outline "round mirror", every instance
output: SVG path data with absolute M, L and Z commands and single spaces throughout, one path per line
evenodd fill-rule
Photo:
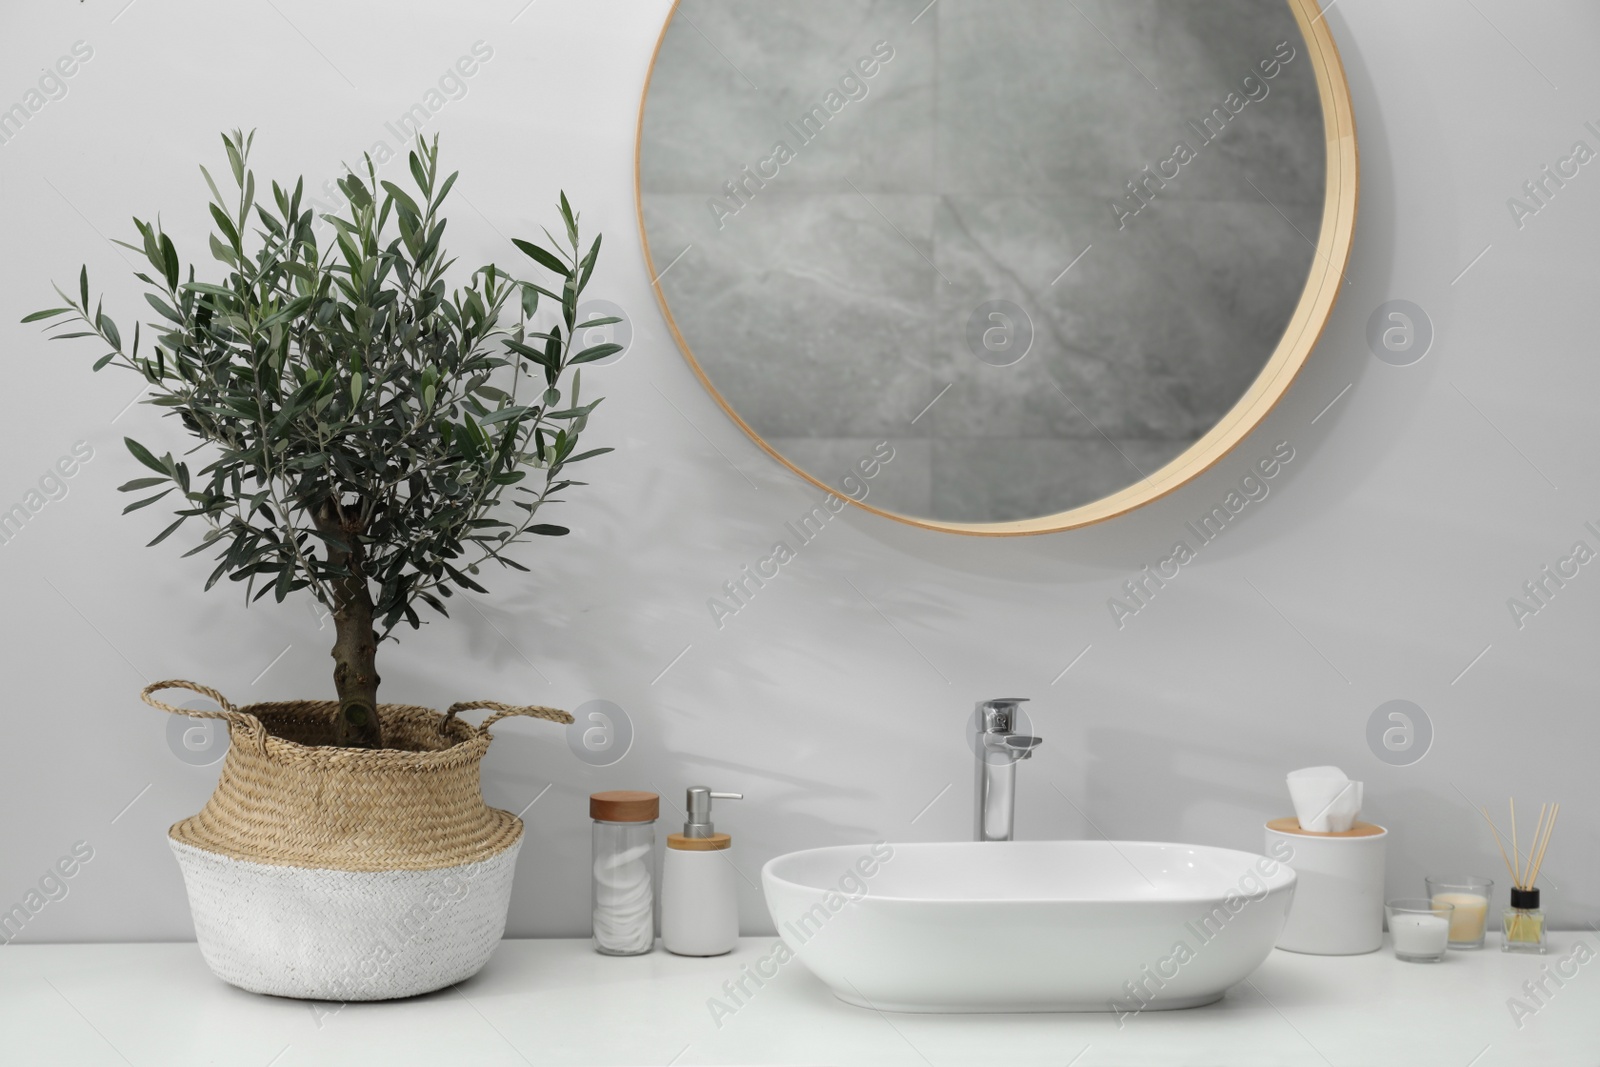
M 722 406 L 763 448 L 805 478 L 872 511 L 919 525 L 979 535 L 1063 530 L 1112 517 L 1165 494 L 1216 462 L 1269 411 L 1309 354 L 1338 294 L 1355 219 L 1357 157 L 1348 91 L 1326 22 L 1310 0 L 678 0 L 663 32 L 640 114 L 637 181 L 641 227 L 656 293 L 686 358 Z

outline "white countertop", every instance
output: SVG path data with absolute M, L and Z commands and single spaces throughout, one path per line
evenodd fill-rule
M 226 1065 L 230 1067 L 527 1065 L 814 1064 L 926 1067 L 984 1064 L 1090 1067 L 1168 1064 L 1497 1067 L 1600 1064 L 1600 937 L 1584 932 L 1556 932 L 1547 957 L 1504 954 L 1492 941 L 1485 951 L 1452 953 L 1440 965 L 1401 964 L 1388 950 L 1357 957 L 1314 957 L 1276 951 L 1256 973 L 1211 1007 L 1117 1019 L 1112 1015 L 918 1016 L 879 1013 L 842 1004 L 796 960 L 747 998 L 735 1012 L 715 1021 L 707 1002 L 772 946 L 773 938 L 746 938 L 732 955 L 710 959 L 679 959 L 660 950 L 634 959 L 599 957 L 585 940 L 507 940 L 483 972 L 460 987 L 408 1001 L 338 1006 L 255 996 L 227 986 L 209 974 L 194 944 L 11 945 L 0 948 L 0 1062 L 9 1067 Z M 1565 983 L 1534 1002 L 1521 987 L 1547 967 Z M 1506 1004 L 1514 996 L 1536 1010 L 1518 1026 Z M 1572 955 L 1580 940 L 1591 950 L 1581 965 Z

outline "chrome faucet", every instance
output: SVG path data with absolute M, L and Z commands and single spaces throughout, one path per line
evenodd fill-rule
M 1013 836 L 1016 763 L 1029 758 L 1044 739 L 1017 733 L 1020 704 L 1027 698 L 1001 698 L 981 702 L 978 706 L 980 731 L 977 748 L 978 758 L 976 841 L 1010 841 Z

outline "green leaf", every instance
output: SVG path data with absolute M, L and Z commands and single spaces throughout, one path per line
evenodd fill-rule
M 357 371 L 352 373 L 350 389 L 352 405 L 358 404 L 362 395 L 364 383 L 364 378 L 361 372 Z
M 413 198 L 398 186 L 386 180 L 380 183 L 383 189 L 413 215 L 420 218 L 423 213 Z M 414 153 L 412 159 L 416 159 Z M 422 184 L 419 180 L 419 188 Z
M 504 343 L 507 348 L 543 366 L 553 369 L 554 365 L 548 350 L 541 350 L 519 342 L 508 340 Z
M 230 568 L 232 562 L 225 557 L 208 578 L 204 586 L 204 590 L 210 590 Z
M 444 564 L 444 568 L 453 580 L 465 588 L 477 592 L 486 594 L 488 590 L 449 564 Z
M 566 536 L 570 531 L 568 528 L 556 525 L 548 524 L 539 524 L 528 527 L 528 532 L 536 535 L 547 536 Z
M 176 487 L 173 487 L 155 495 L 133 503 L 127 506 L 123 510 L 124 514 L 143 508 L 159 500 L 173 492 Z
M 237 256 L 213 234 L 208 234 L 208 243 L 214 258 L 221 262 L 231 265 L 235 265 L 239 262 Z
M 569 361 L 569 365 L 574 366 L 599 360 L 623 351 L 623 346 L 615 343 L 607 343 L 583 350 Z
M 240 248 L 240 240 L 239 235 L 232 221 L 224 211 L 216 203 L 209 206 L 210 212 L 217 225 L 232 247 L 236 250 Z M 165 245 L 162 253 L 165 255 Z
M 180 287 L 184 291 L 191 291 L 232 300 L 238 296 L 233 290 L 212 284 L 207 283 L 187 282 Z
M 428 183 L 426 173 L 416 152 L 412 151 L 409 155 L 409 168 L 414 179 L 424 195 L 428 195 Z M 384 182 L 386 186 L 391 183 Z
M 183 554 L 183 558 L 187 558 L 203 551 L 208 548 L 218 540 L 226 536 L 224 530 L 215 530 L 208 533 L 199 545 Z
M 582 290 L 587 286 L 597 262 L 602 240 L 601 236 L 597 236 L 582 264 L 582 270 L 578 282 L 578 290 Z M 576 232 L 574 231 L 572 237 L 576 245 Z
M 497 410 L 484 417 L 480 421 L 480 425 L 486 426 L 502 422 L 521 418 L 534 409 L 528 406 L 508 406 Z
M 140 463 L 153 470 L 170 478 L 170 473 L 167 469 L 147 448 L 131 438 L 125 438 L 125 444 L 129 451 Z
M 576 248 L 578 242 L 577 217 L 572 210 L 566 194 L 562 191 L 559 196 L 560 212 L 566 227 L 569 242 Z
M 459 175 L 459 172 L 452 172 L 440 185 L 437 192 L 429 194 L 432 199 L 433 203 L 438 204 L 443 202 Z
M 566 420 L 585 417 L 589 414 L 602 402 L 602 398 L 585 405 L 580 405 L 560 410 L 552 410 L 545 413 L 546 419 L 559 420 Z
M 180 326 L 184 324 L 184 320 L 171 306 L 154 294 L 148 292 L 144 294 L 147 301 L 159 314 Z
M 166 477 L 144 478 L 132 480 L 118 487 L 118 492 L 130 492 L 148 488 L 171 481 L 170 475 Z
M 210 190 L 218 203 L 222 203 L 223 199 L 213 179 L 204 165 L 200 165 L 201 171 Z
M 24 324 L 51 318 L 68 313 L 74 309 L 69 308 L 53 308 L 34 312 L 22 318 L 20 322 Z
M 513 244 L 531 258 L 542 265 L 565 278 L 571 277 L 571 271 L 558 257 L 539 246 L 521 239 L 513 239 Z
M 233 140 L 226 135 L 223 136 L 225 148 L 236 184 L 243 185 L 243 160 L 240 153 Z
M 172 533 L 176 531 L 186 520 L 187 516 L 178 519 L 161 532 L 158 536 L 148 543 L 146 547 L 152 547 L 158 544 L 164 540 Z
M 86 313 L 89 305 L 89 294 L 86 269 L 86 264 L 80 268 L 80 289 L 81 307 Z
M 170 290 L 177 287 L 180 275 L 180 268 L 176 251 L 169 237 L 163 233 L 160 237 L 160 246 L 163 259 L 164 272 Z

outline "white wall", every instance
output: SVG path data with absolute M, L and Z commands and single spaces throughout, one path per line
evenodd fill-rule
M 1262 819 L 1287 812 L 1283 771 L 1328 761 L 1367 781 L 1368 815 L 1392 828 L 1391 891 L 1417 892 L 1425 870 L 1505 873 L 1473 803 L 1562 799 L 1567 808 L 1547 865 L 1547 905 L 1564 926 L 1600 920 L 1594 686 L 1600 567 L 1587 567 L 1519 631 L 1506 600 L 1600 521 L 1594 411 L 1600 167 L 1588 167 L 1519 231 L 1505 200 L 1600 121 L 1600 9 L 1582 1 L 1343 0 L 1328 14 L 1353 82 L 1363 157 L 1362 213 L 1348 287 L 1303 378 L 1261 429 L 1213 471 L 1170 498 L 1096 529 L 1025 540 L 966 539 L 923 532 L 850 511 L 719 632 L 705 603 L 819 495 L 762 455 L 701 391 L 669 339 L 651 298 L 634 225 L 631 155 L 639 89 L 668 0 L 520 0 L 464 5 L 90 0 L 84 4 L 8 5 L 0 20 L 0 106 L 22 98 L 42 67 L 86 40 L 94 55 L 0 152 L 0 336 L 5 337 L 0 504 L 9 508 L 80 439 L 93 457 L 0 553 L 0 639 L 9 691 L 0 763 L 0 905 L 10 907 L 78 840 L 95 854 L 20 940 L 187 939 L 192 931 L 164 828 L 201 807 L 218 769 L 185 764 L 168 748 L 166 720 L 133 697 L 148 679 L 190 676 L 244 701 L 329 694 L 328 636 L 305 605 L 244 607 L 234 591 L 201 592 L 208 565 L 144 543 L 165 524 L 158 507 L 123 519 L 117 485 L 138 473 L 120 437 L 180 446 L 126 376 L 89 373 L 92 355 L 15 324 L 84 262 L 125 323 L 143 307 L 114 238 L 159 212 L 187 255 L 202 250 L 204 187 L 194 164 L 220 161 L 219 129 L 255 126 L 262 175 L 331 177 L 480 39 L 494 56 L 435 120 L 449 165 L 462 169 L 450 234 L 464 262 L 514 258 L 503 236 L 535 232 L 562 187 L 610 241 L 594 290 L 631 310 L 638 338 L 627 359 L 592 377 L 608 396 L 593 432 L 617 447 L 563 512 L 575 535 L 522 553 L 534 574 L 495 576 L 491 598 L 384 651 L 385 694 L 435 706 L 474 696 L 575 706 L 602 697 L 628 710 L 638 734 L 629 757 L 607 770 L 581 764 L 546 723 L 501 725 L 484 780 L 490 802 L 517 811 L 534 798 L 510 930 L 519 936 L 586 933 L 589 791 L 654 786 L 672 797 L 697 781 L 748 794 L 720 822 L 737 836 L 746 931 L 769 929 L 757 886 L 760 864 L 782 851 L 841 841 L 954 839 L 970 834 L 972 758 L 962 730 L 976 698 L 1028 694 L 1045 748 L 1020 774 L 1019 836 L 1153 838 L 1259 848 Z M 1106 601 L 1279 440 L 1296 452 L 1272 490 L 1120 631 Z M 1379 363 L 1364 338 L 1374 308 L 1399 297 L 1425 307 L 1438 331 L 1432 353 L 1409 368 Z M 1364 736 L 1373 709 L 1400 697 L 1424 707 L 1438 734 L 1427 758 L 1404 768 L 1380 763 Z

